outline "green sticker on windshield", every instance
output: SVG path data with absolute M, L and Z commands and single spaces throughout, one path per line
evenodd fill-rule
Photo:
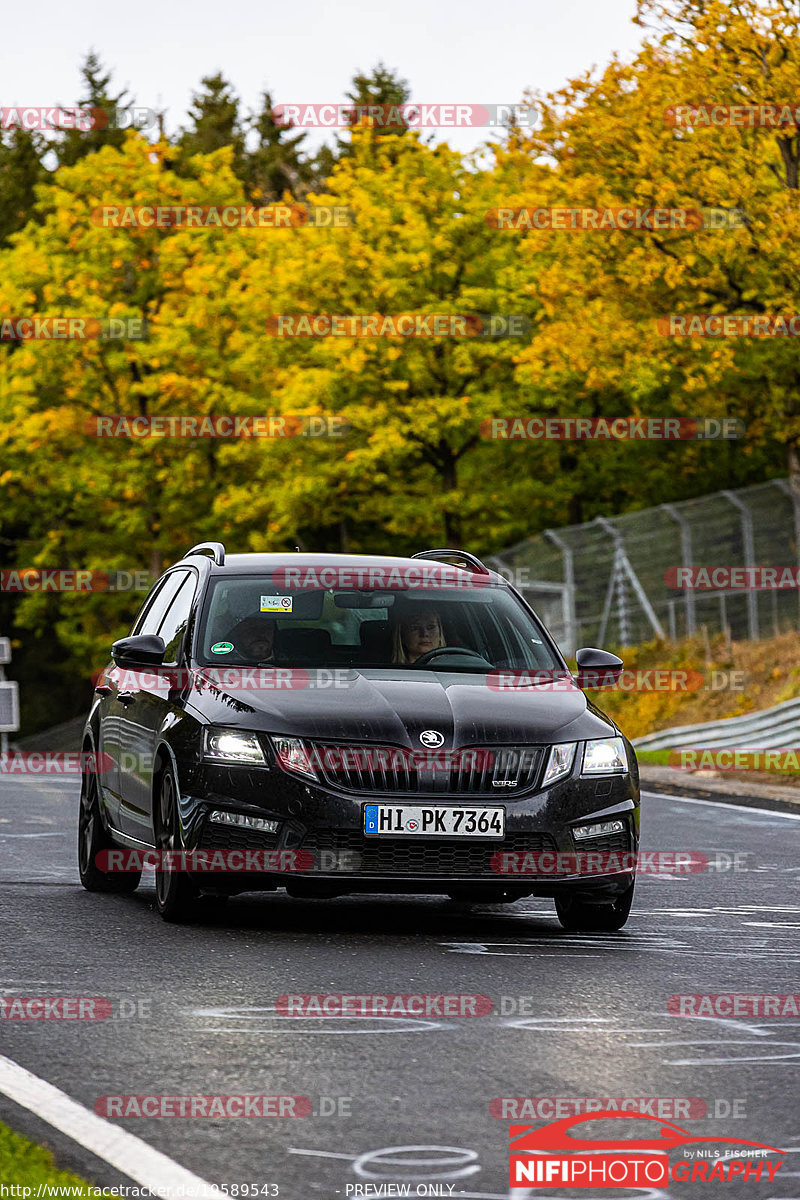
M 222 654 L 231 652 L 234 648 L 233 644 L 227 641 L 220 641 L 211 646 L 211 653 Z

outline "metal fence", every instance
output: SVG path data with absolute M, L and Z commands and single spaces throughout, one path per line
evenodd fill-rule
M 601 517 L 585 524 L 545 531 L 488 559 L 489 565 L 511 579 L 540 614 L 566 654 L 583 645 L 633 645 L 661 636 L 675 640 L 702 631 L 725 632 L 734 640 L 766 638 L 800 626 L 800 589 L 755 587 L 706 590 L 671 587 L 668 570 L 688 566 L 768 566 L 797 568 L 800 558 L 800 498 L 791 491 L 787 478 L 609 518 Z

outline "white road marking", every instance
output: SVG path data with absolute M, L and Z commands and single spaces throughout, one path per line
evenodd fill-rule
M 13 834 L 4 832 L 0 834 L 0 840 L 23 838 L 54 838 L 52 837 L 62 838 L 67 836 L 66 832 L 32 833 Z
M 354 1172 L 362 1178 L 373 1180 L 400 1180 L 404 1181 L 457 1179 L 468 1177 L 480 1171 L 477 1151 L 459 1147 L 416 1144 L 412 1145 L 387 1147 L 358 1154 L 289 1148 L 287 1153 L 350 1160 Z M 450 1154 L 451 1158 L 441 1157 L 388 1157 L 392 1155 L 412 1155 L 421 1151 L 427 1153 L 432 1151 Z
M 145 1186 L 162 1196 L 187 1196 L 209 1200 L 224 1200 L 223 1194 L 215 1187 L 181 1166 L 134 1135 L 95 1114 L 51 1084 L 35 1075 L 5 1056 L 0 1056 L 0 1092 L 51 1125 L 138 1184 Z
M 268 1034 L 303 1033 L 319 1034 L 352 1035 L 421 1032 L 455 1027 L 447 1022 L 409 1016 L 381 1016 L 353 1014 L 343 1015 L 328 1014 L 300 1015 L 278 1015 L 274 1005 L 262 1006 L 240 1006 L 220 1008 L 204 1008 L 189 1010 L 190 1016 L 211 1018 L 234 1021 L 251 1022 L 247 1025 L 202 1026 L 200 1033 Z
M 741 815 L 754 814 L 767 816 L 773 818 L 779 818 L 793 820 L 800 820 L 800 813 L 790 813 L 779 811 L 762 809 L 740 804 L 731 804 L 721 801 L 715 801 L 662 794 L 643 790 L 642 794 L 656 799 L 669 800 L 680 803 L 702 805 L 718 808 L 725 808 L 735 810 Z

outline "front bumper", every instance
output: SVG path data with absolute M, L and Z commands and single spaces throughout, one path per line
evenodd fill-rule
M 466 796 L 441 792 L 408 796 L 346 792 L 290 775 L 275 764 L 257 768 L 203 763 L 182 786 L 181 812 L 186 849 L 289 850 L 301 851 L 299 871 L 258 873 L 251 870 L 198 881 L 216 890 L 245 891 L 286 887 L 295 894 L 343 894 L 349 892 L 450 893 L 461 887 L 488 896 L 502 892 L 510 896 L 580 894 L 611 900 L 629 888 L 634 871 L 624 867 L 639 848 L 639 792 L 636 772 L 588 779 L 574 774 L 553 786 L 516 797 Z M 373 801 L 456 806 L 504 803 L 506 811 L 505 839 L 367 838 L 363 835 L 363 805 Z M 215 809 L 276 820 L 280 827 L 275 834 L 210 822 L 209 815 Z M 624 820 L 625 831 L 578 844 L 572 839 L 571 826 L 614 817 Z M 569 857 L 579 851 L 611 855 L 608 872 L 595 860 L 591 871 L 569 870 Z

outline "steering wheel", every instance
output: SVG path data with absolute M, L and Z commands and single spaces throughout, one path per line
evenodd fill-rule
M 432 650 L 423 654 L 414 662 L 414 666 L 426 665 L 431 662 L 437 657 L 446 654 L 462 656 L 468 657 L 473 659 L 482 657 L 469 648 L 450 646 L 444 646 Z

